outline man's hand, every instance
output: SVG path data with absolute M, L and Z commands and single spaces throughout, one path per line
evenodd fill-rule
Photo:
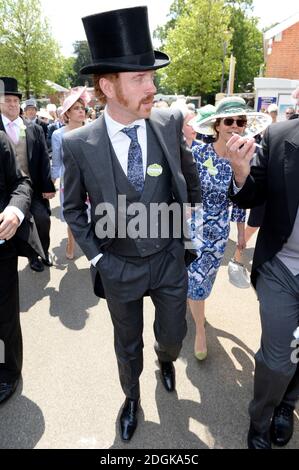
M 234 173 L 234 177 L 237 187 L 241 187 L 244 185 L 247 178 L 250 172 L 250 163 L 253 157 L 255 150 L 255 140 L 252 138 L 245 138 L 238 135 L 233 135 L 227 143 L 226 145 L 228 152 L 228 158 L 230 162 Z
M 54 198 L 56 193 L 54 192 L 50 193 L 42 193 L 42 197 L 45 199 L 51 200 L 50 199 Z
M 8 240 L 12 238 L 15 234 L 20 223 L 20 221 L 16 214 L 12 213 L 3 213 L 3 211 L 0 215 L 0 239 L 3 240 Z

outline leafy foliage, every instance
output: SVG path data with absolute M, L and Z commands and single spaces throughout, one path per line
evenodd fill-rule
M 87 80 L 91 86 L 92 85 L 92 81 L 88 76 L 80 74 L 80 69 L 84 66 L 92 62 L 92 60 L 88 44 L 86 40 L 77 41 L 73 44 L 75 59 L 73 67 L 74 71 L 74 76 L 72 86 L 82 85 L 83 87 L 86 83 Z
M 165 52 L 169 54 L 172 60 L 171 64 L 167 68 L 161 70 L 161 85 L 166 86 L 175 93 L 183 93 L 186 95 L 197 95 L 203 93 L 210 93 L 215 91 L 219 85 L 222 71 L 223 53 L 223 41 L 225 37 L 228 42 L 231 36 L 228 31 L 228 27 L 230 16 L 225 10 L 224 2 L 220 0 L 186 0 L 181 11 L 183 12 L 175 21 L 175 27 L 170 27 L 168 30 L 164 48 Z
M 0 0 L 0 76 L 13 76 L 18 80 L 20 89 L 24 91 L 27 98 L 32 94 L 38 96 L 46 89 L 45 80 L 50 80 L 54 81 L 59 73 L 61 65 L 61 56 L 58 44 L 53 38 L 47 20 L 42 18 L 40 0 Z
M 229 64 L 229 58 L 232 53 L 236 59 L 235 84 L 235 91 L 243 91 L 249 82 L 253 82 L 253 78 L 258 75 L 260 66 L 263 62 L 263 41 L 262 34 L 257 27 L 257 18 L 253 18 L 253 0 L 175 0 L 170 7 L 169 21 L 165 25 L 156 29 L 154 36 L 160 40 L 163 50 L 171 56 L 172 62 L 170 66 L 159 71 L 159 79 L 160 91 L 170 93 L 199 94 L 204 95 L 219 92 L 223 72 L 225 82 L 228 78 Z

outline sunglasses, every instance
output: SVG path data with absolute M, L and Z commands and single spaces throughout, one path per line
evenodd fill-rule
M 247 120 L 245 119 L 240 119 L 242 118 L 236 119 L 228 117 L 223 119 L 223 123 L 227 126 L 232 126 L 235 121 L 238 127 L 242 127 L 246 126 L 247 122 Z

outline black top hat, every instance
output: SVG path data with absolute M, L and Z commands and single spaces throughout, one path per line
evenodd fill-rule
M 161 52 L 153 50 L 150 34 L 148 20 L 147 7 L 138 7 L 115 10 L 89 16 L 82 19 L 86 34 L 93 62 L 83 67 L 80 71 L 83 74 L 106 73 L 132 71 L 138 71 L 153 70 L 167 66 L 170 62 L 169 56 Z
M 0 77 L 0 94 L 4 92 L 4 95 L 11 95 L 19 97 L 21 99 L 23 94 L 18 91 L 18 83 L 16 79 L 11 77 Z

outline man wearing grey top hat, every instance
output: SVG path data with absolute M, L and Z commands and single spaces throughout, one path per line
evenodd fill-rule
M 30 123 L 39 125 L 43 130 L 45 136 L 46 142 L 47 140 L 48 125 L 40 119 L 37 115 L 37 109 L 38 111 L 36 100 L 32 98 L 25 100 L 24 113 L 26 120 Z
M 183 117 L 179 111 L 152 110 L 156 88 L 154 84 L 154 71 L 168 65 L 170 61 L 166 54 L 153 50 L 150 35 L 146 7 L 137 7 L 96 14 L 82 19 L 84 24 L 93 62 L 83 68 L 80 72 L 94 75 L 95 91 L 101 102 L 106 105 L 104 114 L 91 124 L 66 135 L 64 142 L 65 183 L 64 190 L 64 215 L 78 243 L 90 261 L 95 292 L 98 296 L 106 298 L 114 327 L 114 341 L 121 385 L 126 397 L 120 417 L 120 433 L 123 441 L 129 441 L 136 429 L 140 395 L 139 379 L 143 366 L 143 296 L 150 295 L 155 307 L 154 333 L 156 341 L 155 348 L 158 358 L 163 387 L 169 392 L 175 390 L 175 372 L 173 363 L 178 357 L 186 331 L 186 307 L 187 275 L 184 259 L 185 253 L 182 236 L 175 239 L 169 219 L 167 226 L 169 233 L 166 237 L 161 237 L 162 217 L 157 218 L 155 224 L 147 227 L 157 229 L 152 239 L 149 233 L 136 236 L 129 234 L 129 226 L 133 218 L 130 209 L 137 204 L 142 205 L 148 215 L 152 203 L 168 207 L 175 202 L 180 209 L 186 202 L 199 203 L 201 199 L 198 175 L 191 152 L 187 150 L 182 139 Z M 112 232 L 106 236 L 97 229 L 105 218 L 100 209 L 104 203 L 118 213 L 118 223 L 114 223 Z M 86 204 L 86 192 L 91 202 L 91 224 L 87 223 Z M 121 212 L 120 199 L 125 196 L 125 211 Z M 122 234 L 123 222 L 127 230 Z

